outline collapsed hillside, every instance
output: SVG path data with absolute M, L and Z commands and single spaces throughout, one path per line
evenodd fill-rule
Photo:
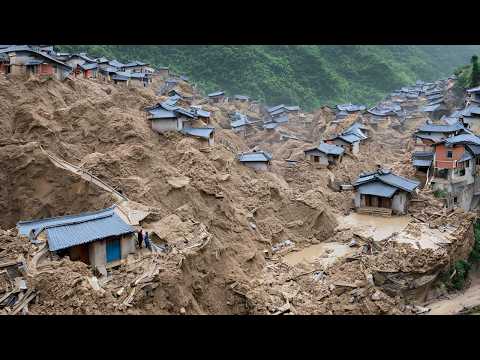
M 24 263 L 28 286 L 36 289 L 37 297 L 27 310 L 33 314 L 70 313 L 229 314 L 265 313 L 409 313 L 403 295 L 387 294 L 365 274 L 365 268 L 374 269 L 371 264 L 402 256 L 397 253 L 406 252 L 414 259 L 431 258 L 420 270 L 397 266 L 392 272 L 436 273 L 458 256 L 449 251 L 417 250 L 405 245 L 385 244 L 369 252 L 359 245 L 353 261 L 342 260 L 309 277 L 300 276 L 298 282 L 289 280 L 299 275 L 303 265 L 291 266 L 284 264 L 275 250 L 287 242 L 301 248 L 333 241 L 346 245 L 353 240 L 373 248 L 369 238 L 339 226 L 338 217 L 351 209 L 351 192 L 336 192 L 331 186 L 334 182 L 350 182 L 363 170 L 375 168 L 378 163 L 391 167 L 401 174 L 408 171 L 408 155 L 405 148 L 415 122 L 396 130 L 387 123 L 373 131 L 372 138 L 357 156 L 347 155 L 339 167 L 331 169 L 313 169 L 304 161 L 295 168 L 286 166 L 284 159 L 301 159 L 305 148 L 312 145 L 296 140 L 266 142 L 266 133 L 243 139 L 225 128 L 230 114 L 237 106 L 229 104 L 205 106 L 212 114 L 212 125 L 217 128 L 215 146 L 208 148 L 198 140 L 175 133 L 160 135 L 152 131 L 143 108 L 160 100 L 150 88 L 124 88 L 82 79 L 64 82 L 30 79 L 24 82 L 0 78 L 0 179 L 4 185 L 0 193 L 0 206 L 3 215 L 0 221 L 0 259 Z M 76 213 L 110 206 L 116 201 L 111 195 L 69 172 L 55 167 L 39 146 L 98 177 L 134 201 L 146 206 L 150 213 L 142 224 L 143 228 L 154 232 L 157 240 L 176 249 L 168 254 L 136 254 L 128 263 L 113 271 L 112 278 L 99 286 L 92 285 L 93 274 L 87 265 L 65 259 L 55 259 L 44 264 L 37 263 L 42 249 L 19 238 L 14 228 L 16 221 Z M 250 149 L 254 144 L 275 154 L 271 172 L 257 172 L 241 165 L 235 159 L 236 151 Z M 313 121 L 308 129 L 292 123 L 286 129 L 315 144 L 322 133 L 334 133 L 327 110 L 308 115 Z M 466 232 L 472 220 L 461 213 L 448 221 L 463 225 L 455 239 L 467 239 Z M 372 307 L 366 295 L 384 300 L 385 306 Z M 353 289 L 362 300 L 350 302 Z M 286 287 L 296 287 L 293 296 Z M 290 304 L 287 310 L 281 308 L 285 301 Z M 469 248 L 467 241 L 456 246 Z M 342 127 L 356 120 L 350 117 Z

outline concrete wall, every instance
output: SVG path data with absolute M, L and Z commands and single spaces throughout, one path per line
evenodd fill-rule
M 463 145 L 451 147 L 447 148 L 444 144 L 440 144 L 435 147 L 435 167 L 444 168 L 454 168 L 454 161 L 456 160 L 458 161 L 464 154 L 465 150 Z M 448 159 L 447 155 L 448 151 L 452 151 L 452 157 Z
M 352 144 L 352 154 L 356 154 L 355 155 L 359 153 L 360 147 L 360 142 L 356 142 Z
M 392 209 L 393 213 L 398 214 L 405 214 L 407 213 L 408 205 L 408 200 L 409 196 L 407 192 L 402 191 L 398 191 L 393 197 L 392 202 Z
M 244 165 L 254 169 L 257 170 L 264 171 L 268 170 L 268 166 L 267 163 L 263 162 L 245 162 Z
M 135 253 L 136 251 L 135 243 L 136 235 L 126 235 L 121 238 L 120 242 L 121 248 L 121 255 L 122 259 L 127 257 L 129 255 L 127 254 Z
M 360 207 L 365 205 L 363 203 L 362 205 L 361 196 L 361 195 L 359 191 L 355 191 L 354 202 L 355 208 L 359 208 Z
M 93 267 L 98 266 L 104 266 L 106 263 L 106 240 L 100 240 L 90 243 L 89 250 L 89 255 L 90 263 Z
M 176 118 L 171 118 L 173 119 L 165 119 L 157 120 L 153 119 L 152 122 L 152 129 L 158 132 L 177 131 L 182 129 L 183 128 L 181 120 Z
M 310 161 L 312 165 L 322 166 L 326 166 L 329 164 L 328 159 L 328 158 L 324 153 L 318 152 L 311 152 L 307 157 Z M 316 158 L 319 160 L 315 161 L 315 159 Z

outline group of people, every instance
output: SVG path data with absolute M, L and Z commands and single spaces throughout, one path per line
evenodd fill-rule
M 137 234 L 138 238 L 138 246 L 141 250 L 142 246 L 142 244 L 145 243 L 145 247 L 152 251 L 151 243 L 150 240 L 148 232 L 146 232 L 144 233 L 142 229 L 140 229 Z

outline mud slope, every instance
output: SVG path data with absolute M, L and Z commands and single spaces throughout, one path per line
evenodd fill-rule
M 212 236 L 209 245 L 200 251 L 180 255 L 181 265 L 162 272 L 158 279 L 162 285 L 157 288 L 152 297 L 137 300 L 136 312 L 177 313 L 182 306 L 189 313 L 244 313 L 245 309 L 235 305 L 239 298 L 226 286 L 236 281 L 247 283 L 259 273 L 265 264 L 263 251 L 270 249 L 272 243 L 289 239 L 297 242 L 324 241 L 333 233 L 336 223 L 328 208 L 320 199 L 302 198 L 278 175 L 271 173 L 257 173 L 238 164 L 232 149 L 247 149 L 244 141 L 226 130 L 218 129 L 216 146 L 208 149 L 197 140 L 176 134 L 162 136 L 151 131 L 142 108 L 159 100 L 151 89 L 120 88 L 83 79 L 61 83 L 54 80 L 16 82 L 0 78 L 0 160 L 2 188 L 0 192 L 1 226 L 4 230 L 13 227 L 17 221 L 97 209 L 114 203 L 109 195 L 72 174 L 55 167 L 40 150 L 40 145 L 58 156 L 89 171 L 134 200 L 148 206 L 153 212 L 143 226 L 171 233 L 181 232 L 187 224 L 202 224 Z M 214 127 L 225 121 L 226 110 L 212 108 Z M 52 290 L 45 301 L 62 301 L 60 293 Z M 182 248 L 179 238 L 167 234 L 165 239 Z M 48 313 L 47 307 L 31 307 L 32 312 Z M 52 307 L 52 313 L 69 312 L 63 307 Z M 37 279 L 40 286 L 49 282 L 42 277 Z M 222 142 L 230 143 L 228 149 Z M 106 313 L 114 310 L 103 308 Z

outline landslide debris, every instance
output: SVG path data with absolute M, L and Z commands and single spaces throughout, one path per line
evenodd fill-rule
M 352 211 L 352 192 L 338 190 L 335 184 L 352 182 L 361 171 L 372 169 L 380 163 L 400 174 L 410 174 L 409 153 L 411 131 L 425 119 L 414 120 L 398 128 L 387 122 L 371 130 L 371 137 L 356 156 L 348 154 L 339 166 L 328 169 L 314 169 L 304 159 L 303 150 L 316 144 L 320 138 L 340 131 L 358 119 L 353 116 L 340 125 L 332 124 L 333 115 L 327 107 L 284 125 L 281 130 L 298 138 L 282 140 L 278 133 L 257 132 L 245 138 L 228 131 L 229 117 L 233 111 L 243 111 L 253 118 L 261 118 L 260 109 L 246 104 L 202 105 L 212 113 L 211 125 L 217 128 L 215 146 L 208 148 L 201 141 L 175 133 L 160 135 L 152 131 L 143 108 L 164 99 L 148 88 L 123 88 L 84 79 L 62 82 L 54 80 L 15 82 L 0 76 L 0 180 L 4 185 L 0 190 L 0 261 L 8 271 L 0 277 L 1 313 L 50 314 L 402 314 L 422 312 L 419 304 L 441 272 L 457 259 L 465 257 L 472 242 L 472 216 L 466 213 L 444 214 L 429 192 L 420 193 L 418 202 L 410 208 L 419 228 L 411 224 L 400 237 L 414 236 L 423 225 L 442 230 L 445 224 L 451 225 L 449 244 L 433 249 L 416 247 L 412 244 L 390 241 L 378 244 L 347 229 L 339 230 L 337 218 Z M 95 273 L 85 264 L 55 257 L 19 236 L 13 228 L 17 221 L 89 211 L 112 205 L 116 201 L 110 194 L 69 171 L 56 167 L 41 150 L 40 146 L 97 177 L 150 212 L 140 224 L 165 251 L 140 251 L 105 277 Z M 289 251 L 307 248 L 328 241 L 351 245 L 353 253 L 326 266 L 319 260 L 308 267 L 302 263 L 291 267 L 281 260 Z M 270 172 L 258 172 L 240 165 L 235 159 L 236 153 L 256 147 L 272 152 L 275 156 Z M 179 86 L 184 93 L 193 94 L 196 104 L 203 101 L 189 84 L 181 82 Z M 293 167 L 286 159 L 299 161 Z

